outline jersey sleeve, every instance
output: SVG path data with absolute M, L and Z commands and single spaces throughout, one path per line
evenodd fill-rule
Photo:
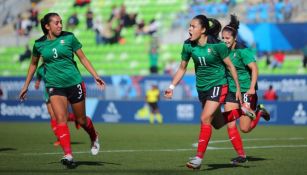
M 183 44 L 181 55 L 181 59 L 188 62 L 191 57 L 191 54 L 190 45 L 186 44 Z
M 227 46 L 226 44 L 221 42 L 222 43 L 217 44 L 215 48 L 219 57 L 223 60 L 229 56 L 230 50 Z
M 37 46 L 35 43 L 32 50 L 32 55 L 35 57 L 40 57 L 41 54 L 39 52 L 37 48 Z
M 72 34 L 72 44 L 73 52 L 75 52 L 79 49 L 82 48 L 82 45 L 75 36 L 76 35 Z
M 252 62 L 256 62 L 254 55 L 250 49 L 246 48 L 244 49 L 243 49 L 240 51 L 240 55 L 242 58 L 244 64 L 247 65 Z

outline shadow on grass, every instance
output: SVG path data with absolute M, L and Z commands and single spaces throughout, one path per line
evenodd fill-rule
M 267 159 L 258 157 L 248 156 L 247 155 L 247 160 L 251 162 L 254 161 L 264 161 L 269 159 Z
M 18 149 L 14 148 L 0 148 L 0 152 L 11 151 L 16 151 Z
M 249 168 L 254 166 L 248 165 L 248 162 L 245 163 L 240 164 L 236 164 L 236 165 L 230 163 L 228 164 L 207 164 L 208 168 L 202 170 L 214 170 L 218 169 L 233 168 Z M 258 157 L 248 156 L 247 155 L 247 159 L 249 162 L 258 161 L 264 161 L 268 159 Z
M 111 165 L 115 165 L 119 166 L 122 164 L 109 162 L 95 161 L 77 161 L 75 162 L 77 166 L 76 168 L 80 166 L 98 166 Z M 50 164 L 60 164 L 60 162 L 49 162 L 51 163 L 47 163 Z

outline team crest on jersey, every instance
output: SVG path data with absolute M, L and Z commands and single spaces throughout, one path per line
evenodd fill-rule
M 234 53 L 233 57 L 236 57 L 236 53 Z
M 60 40 L 60 43 L 63 44 L 66 42 L 64 40 Z
M 211 51 L 211 49 L 209 47 L 207 52 L 210 53 Z

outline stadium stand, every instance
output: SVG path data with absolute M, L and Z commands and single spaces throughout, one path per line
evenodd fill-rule
M 123 40 L 116 44 L 101 44 L 97 45 L 95 39 L 95 31 L 86 29 L 86 20 L 85 15 L 87 11 L 87 7 L 73 7 L 74 0 L 60 1 L 41 0 L 38 5 L 40 13 L 39 17 L 48 12 L 58 12 L 62 17 L 65 25 L 70 15 L 77 12 L 80 23 L 72 32 L 76 35 L 83 45 L 83 50 L 101 75 L 117 75 L 121 74 L 130 75 L 149 75 L 149 52 L 152 36 L 148 35 L 144 35 L 136 36 L 134 27 L 126 27 L 122 29 L 121 34 Z M 144 19 L 146 25 L 153 19 L 157 19 L 159 27 L 157 34 L 161 41 L 159 45 L 159 73 L 162 74 L 165 66 L 171 59 L 180 59 L 180 55 L 182 44 L 182 39 L 178 42 L 171 42 L 174 38 L 170 33 L 175 32 L 172 27 L 173 23 L 181 12 L 188 11 L 190 4 L 185 0 L 141 0 L 119 0 L 115 1 L 109 0 L 92 0 L 89 5 L 94 14 L 94 20 L 99 19 L 103 21 L 107 21 L 112 13 L 112 7 L 119 7 L 125 3 L 127 13 L 137 13 L 137 21 Z M 13 46 L 7 46 L 1 47 L 0 52 L 1 56 L 0 63 L 0 76 L 12 76 L 25 75 L 28 67 L 29 61 L 25 61 L 21 63 L 18 62 L 18 55 L 24 51 L 24 45 L 28 43 L 31 47 L 41 33 L 40 28 L 35 28 L 28 38 L 28 42 Z M 259 58 L 259 65 L 261 74 L 290 74 L 305 73 L 300 69 L 301 63 L 300 55 L 296 55 L 292 56 L 287 56 L 282 68 L 274 70 L 267 68 L 264 57 Z M 244 16 L 244 4 L 251 1 L 237 1 L 236 5 L 230 3 L 227 7 L 227 11 L 232 12 L 236 10 Z M 83 75 L 89 75 L 87 71 L 81 66 L 79 67 Z M 189 64 L 189 70 L 193 73 L 193 64 Z M 225 16 L 224 12 L 217 16 Z M 177 37 L 183 38 L 184 33 Z M 49 4 L 47 7 L 40 4 Z

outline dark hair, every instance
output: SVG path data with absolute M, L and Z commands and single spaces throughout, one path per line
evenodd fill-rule
M 204 34 L 207 35 L 208 35 L 209 29 L 209 22 L 208 18 L 204 15 L 198 15 L 196 16 L 192 19 L 197 19 L 199 22 L 202 28 L 205 28 L 206 30 Z
M 208 18 L 209 22 L 209 26 L 208 33 L 214 37 L 217 38 L 219 37 L 219 34 L 222 28 L 221 23 L 216 19 L 212 18 Z
M 197 19 L 199 22 L 202 28 L 205 28 L 206 30 L 204 34 L 207 35 L 211 35 L 215 37 L 216 39 L 218 36 L 218 34 L 221 30 L 221 25 L 219 21 L 213 18 L 208 18 L 204 15 L 198 15 L 193 18 L 193 19 Z
M 41 26 L 41 28 L 43 32 L 45 35 L 48 34 L 48 29 L 45 28 L 45 25 L 49 23 L 51 21 L 51 17 L 56 16 L 60 16 L 56 13 L 48 13 L 40 20 Z
M 237 16 L 233 15 L 229 16 L 231 17 L 230 23 L 223 28 L 223 31 L 227 31 L 231 32 L 233 37 L 235 38 L 237 36 L 240 22 L 238 21 Z

